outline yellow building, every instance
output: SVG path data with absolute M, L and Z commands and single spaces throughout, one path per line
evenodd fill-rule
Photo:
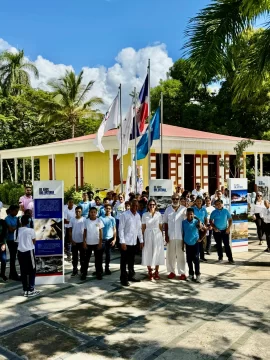
M 203 188 L 211 193 L 225 182 L 227 178 L 231 177 L 230 173 L 233 169 L 233 161 L 235 157 L 234 147 L 240 138 L 205 132 L 168 125 L 163 125 L 162 131 L 163 135 L 163 174 L 160 173 L 160 164 L 161 150 L 160 141 L 154 141 L 151 151 L 151 178 L 172 178 L 175 184 L 181 184 L 186 190 L 192 190 L 195 186 L 195 182 L 201 182 Z M 78 186 L 84 183 L 91 183 L 97 188 L 112 189 L 120 183 L 120 166 L 117 156 L 119 149 L 119 145 L 116 135 L 117 130 L 111 130 L 101 139 L 105 150 L 104 154 L 98 151 L 93 142 L 95 134 L 38 146 L 0 151 L 1 161 L 1 182 L 3 182 L 3 159 L 15 159 L 14 176 L 16 182 L 18 177 L 17 166 L 17 159 L 31 159 L 32 169 L 33 170 L 35 158 L 39 160 L 40 174 L 40 179 L 35 179 L 32 170 L 32 180 L 63 180 L 66 189 L 74 184 Z M 254 154 L 255 161 L 256 177 L 258 174 L 258 154 L 260 159 L 260 175 L 263 175 L 263 153 L 270 153 L 270 142 L 254 140 L 254 144 L 248 148 L 248 154 Z M 134 141 L 130 141 L 129 153 L 123 157 L 123 176 L 125 181 L 127 175 L 128 165 L 133 166 L 134 146 Z M 137 163 L 143 167 L 143 178 L 144 188 L 148 183 L 148 157 Z M 226 166 L 220 166 L 220 160 L 224 160 Z M 245 176 L 245 168 L 238 176 Z

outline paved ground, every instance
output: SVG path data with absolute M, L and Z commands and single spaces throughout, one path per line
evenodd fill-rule
M 144 267 L 137 266 L 137 274 L 143 281 L 125 289 L 121 288 L 119 281 L 119 254 L 115 252 L 112 266 L 113 274 L 99 281 L 89 275 L 86 282 L 81 282 L 79 278 L 70 278 L 71 266 L 67 264 L 68 272 L 65 285 L 39 287 L 43 293 L 37 298 L 27 299 L 21 296 L 21 284 L 14 282 L 0 283 L 0 359 L 67 359 L 71 360 L 100 359 L 174 360 L 179 359 L 270 359 L 270 286 L 270 255 L 262 252 L 265 247 L 259 246 L 255 236 L 255 229 L 252 223 L 250 246 L 250 252 L 235 255 L 236 266 L 216 263 L 216 254 L 211 255 L 209 262 L 201 265 L 203 284 L 198 284 L 166 279 L 165 268 L 162 268 L 162 278 L 159 282 L 146 280 Z M 90 273 L 94 270 L 91 266 Z

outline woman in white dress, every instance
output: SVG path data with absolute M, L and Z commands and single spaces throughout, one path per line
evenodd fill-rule
M 142 265 L 147 266 L 148 270 L 148 276 L 150 280 L 154 278 L 156 280 L 160 280 L 159 273 L 159 265 L 165 265 L 164 248 L 164 244 L 162 232 L 162 217 L 160 213 L 156 210 L 157 206 L 155 199 L 150 199 L 148 203 L 148 212 L 144 213 L 142 217 L 142 230 L 144 237 L 144 246 L 142 252 Z M 155 272 L 153 276 L 152 270 L 152 266 L 156 267 L 154 268 Z

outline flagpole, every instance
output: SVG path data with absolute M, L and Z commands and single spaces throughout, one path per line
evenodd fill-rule
M 161 92 L 160 110 L 161 112 L 161 127 L 160 131 L 161 147 L 161 160 L 160 165 L 161 171 L 160 169 L 161 179 L 163 179 L 163 92 Z
M 120 158 L 120 171 L 121 189 L 121 193 L 123 193 L 123 136 L 122 119 L 122 94 L 121 83 L 119 86 L 119 96 L 120 114 L 120 135 L 121 139 L 120 146 L 121 149 L 120 150 L 121 157 Z
M 137 113 L 136 111 L 137 99 L 136 87 L 134 87 L 134 125 L 134 139 L 135 153 L 134 151 L 135 157 L 135 161 L 134 165 L 135 167 L 134 171 L 134 175 L 135 187 L 134 185 L 135 194 L 137 194 L 137 121 L 136 117 Z
M 151 175 L 151 155 L 150 151 L 151 145 L 151 137 L 150 122 L 151 108 L 150 89 L 150 58 L 148 61 L 148 186 L 150 185 Z

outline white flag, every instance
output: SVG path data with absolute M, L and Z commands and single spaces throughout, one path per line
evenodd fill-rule
M 95 138 L 94 143 L 98 149 L 102 152 L 106 152 L 101 142 L 102 138 L 103 137 L 105 132 L 109 131 L 109 130 L 117 128 L 119 125 L 119 95 L 117 95 L 112 104 L 104 116 L 103 120 L 99 128 Z
M 121 140 L 122 142 L 122 156 L 126 155 L 128 152 L 129 143 L 130 139 L 130 136 L 132 132 L 133 120 L 134 115 L 133 110 L 134 105 L 133 102 L 132 103 L 125 118 L 122 122 L 122 140 L 121 137 L 121 127 L 119 128 L 117 136 L 120 145 L 117 159 L 121 159 Z

